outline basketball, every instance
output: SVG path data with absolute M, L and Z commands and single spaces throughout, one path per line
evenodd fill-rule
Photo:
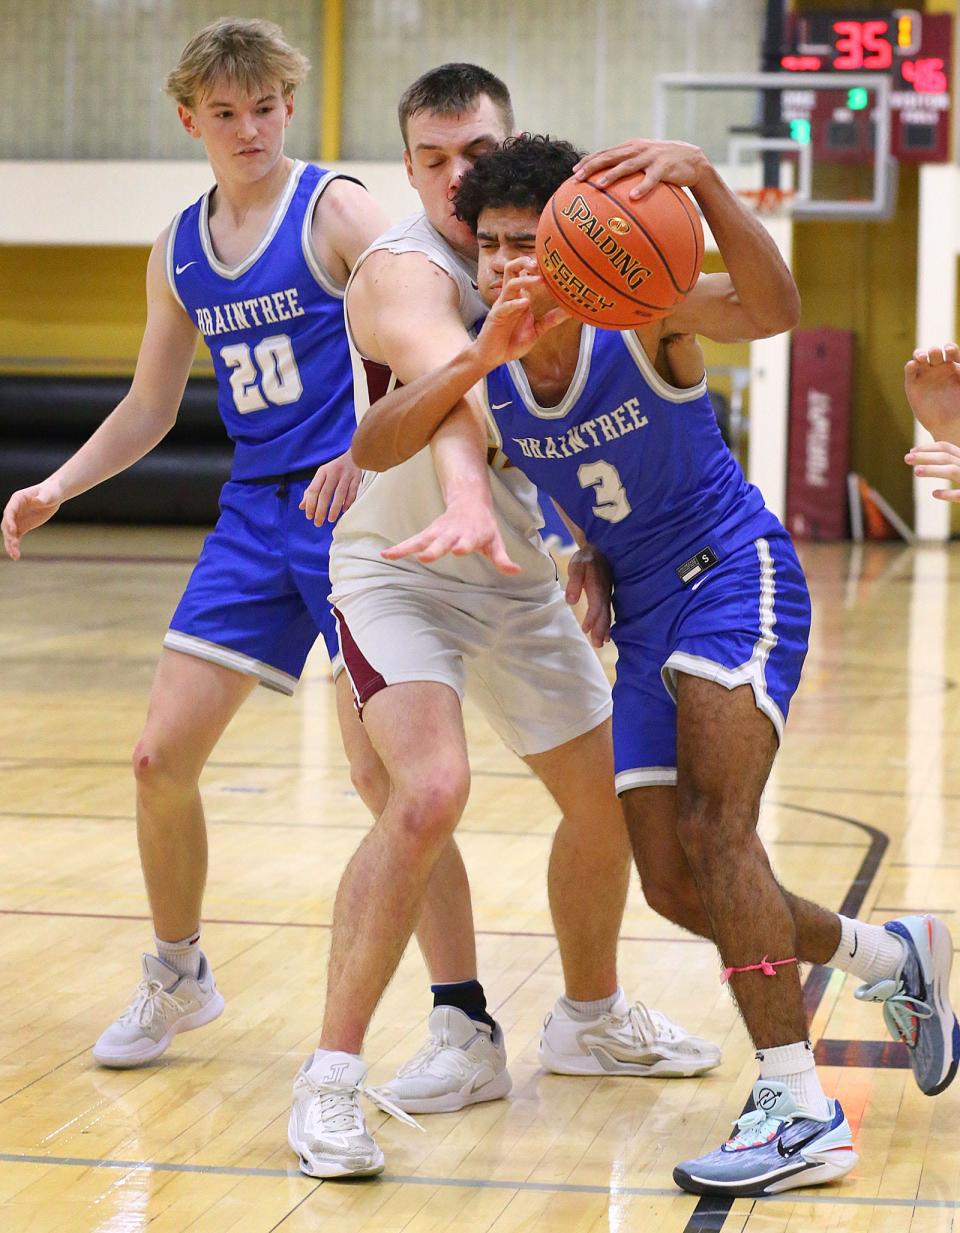
M 704 251 L 703 231 L 694 203 L 681 187 L 661 181 L 647 196 L 632 202 L 628 194 L 643 178 L 642 171 L 603 188 L 591 180 L 568 179 L 556 191 L 543 211 L 536 236 L 536 253 L 541 273 L 558 300 L 576 317 L 603 328 L 630 329 L 669 314 L 693 288 L 700 273 Z

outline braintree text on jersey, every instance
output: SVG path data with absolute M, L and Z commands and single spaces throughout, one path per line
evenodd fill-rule
M 305 315 L 305 311 L 300 305 L 298 288 L 292 287 L 275 292 L 210 306 L 198 306 L 194 311 L 199 329 L 207 338 L 291 320 Z

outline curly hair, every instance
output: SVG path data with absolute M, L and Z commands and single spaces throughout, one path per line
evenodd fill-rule
M 535 209 L 539 214 L 557 188 L 569 177 L 583 153 L 568 142 L 526 132 L 510 138 L 498 149 L 479 158 L 463 179 L 452 202 L 457 215 L 476 234 L 480 212 L 485 208 L 510 207 Z

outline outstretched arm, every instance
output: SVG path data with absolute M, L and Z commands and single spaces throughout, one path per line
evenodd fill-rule
M 147 274 L 147 322 L 130 391 L 82 447 L 56 471 L 39 483 L 13 493 L 2 516 L 2 531 L 5 550 L 12 559 L 19 560 L 22 537 L 51 518 L 65 501 L 93 487 L 132 465 L 157 445 L 174 424 L 196 347 L 197 330 L 171 293 L 164 269 L 166 231 L 156 242 L 149 258 Z
M 444 365 L 389 393 L 373 404 L 359 425 L 352 446 L 354 458 L 361 468 L 380 471 L 399 464 L 426 446 L 453 409 L 486 374 L 499 365 L 526 353 L 543 334 L 568 316 L 562 308 L 554 308 L 535 320 L 528 293 L 543 282 L 533 258 L 518 258 L 507 265 L 501 293 L 475 341 L 470 341 Z
M 770 336 L 793 328 L 799 320 L 800 302 L 795 282 L 769 233 L 732 192 L 700 149 L 685 143 L 637 139 L 587 157 L 579 165 L 577 174 L 610 183 L 642 170 L 645 178 L 630 194 L 639 199 L 661 181 L 688 187 L 698 203 L 718 245 L 728 273 L 702 276 L 695 288 L 662 324 L 662 334 L 698 333 L 717 341 L 741 341 Z
M 348 291 L 347 310 L 354 337 L 361 351 L 389 367 L 399 381 L 407 385 L 457 356 L 472 341 L 460 318 L 457 289 L 451 278 L 421 253 L 394 254 L 377 251 L 363 262 Z M 472 388 L 466 393 L 430 441 L 434 464 L 446 507 L 445 515 L 470 531 L 463 551 L 479 551 L 505 573 L 518 570 L 505 551 L 494 509 L 486 457 L 486 433 L 482 400 Z

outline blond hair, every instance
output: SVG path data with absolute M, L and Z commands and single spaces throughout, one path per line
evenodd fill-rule
M 220 18 L 200 30 L 186 45 L 175 68 L 167 77 L 164 88 L 181 106 L 192 108 L 217 81 L 227 80 L 248 95 L 257 95 L 266 86 L 280 85 L 283 96 L 288 98 L 307 76 L 310 66 L 306 57 L 287 42 L 280 27 L 274 23 L 260 19 Z

